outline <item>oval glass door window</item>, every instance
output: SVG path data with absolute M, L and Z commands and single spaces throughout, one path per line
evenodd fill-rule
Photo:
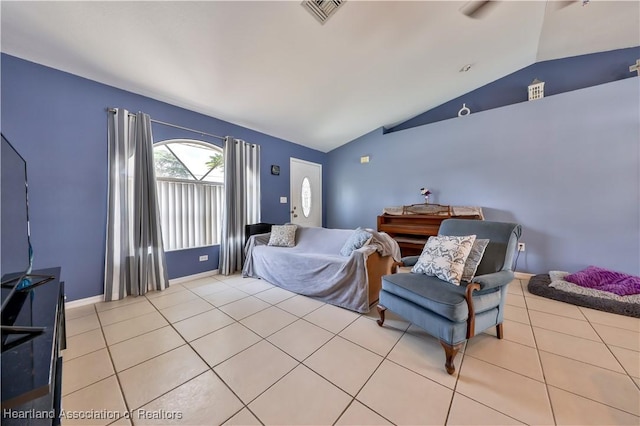
M 304 177 L 301 187 L 301 198 L 302 212 L 304 217 L 308 218 L 310 214 L 311 210 L 311 198 L 312 198 L 310 181 L 309 181 L 308 177 Z

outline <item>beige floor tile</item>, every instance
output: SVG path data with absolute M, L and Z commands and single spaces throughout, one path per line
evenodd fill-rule
M 236 287 L 240 285 L 245 284 L 249 282 L 259 280 L 256 278 L 248 277 L 244 277 L 239 273 L 231 275 L 220 275 L 216 276 L 217 279 L 231 286 Z
M 504 320 L 503 325 L 503 339 L 536 348 L 536 344 L 531 325 L 509 320 Z M 496 336 L 496 330 L 494 326 L 484 331 L 485 334 Z
M 269 303 L 274 305 L 297 295 L 296 294 L 287 290 L 277 287 L 272 287 L 264 291 L 258 292 L 254 296 Z
M 142 363 L 122 372 L 118 373 L 125 398 L 130 409 L 136 409 L 204 372 L 208 367 L 189 346 L 185 345 Z
M 186 302 L 168 307 L 160 310 L 161 313 L 169 322 L 174 323 L 191 317 L 204 312 L 214 309 L 214 306 L 203 299 L 198 298 Z
M 534 327 L 534 331 L 539 350 L 541 350 L 612 370 L 617 372 L 624 373 L 624 371 L 617 360 L 611 353 L 607 346 L 603 343 L 572 336 L 567 334 L 555 332 L 550 330 Z
M 636 378 L 640 378 L 640 353 L 632 350 L 619 347 L 615 346 L 610 346 L 609 348 L 619 362 L 627 373 L 631 376 Z
M 263 340 L 243 351 L 217 366 L 214 370 L 246 405 L 298 365 L 297 361 L 268 342 Z
M 305 316 L 304 319 L 333 333 L 338 333 L 354 321 L 360 316 L 358 313 L 342 308 L 328 304 L 326 304 Z
M 579 320 L 537 311 L 529 311 L 531 322 L 533 326 L 550 330 L 574 336 L 588 339 L 600 342 L 600 338 L 591 325 L 586 321 Z
M 351 401 L 351 397 L 301 364 L 261 395 L 249 405 L 249 409 L 266 425 L 316 425 L 333 424 L 338 418 Z
M 234 288 L 229 287 L 229 289 L 214 293 L 203 296 L 206 300 L 215 306 L 218 307 L 249 297 L 247 293 L 241 291 Z
M 256 313 L 241 320 L 240 322 L 261 336 L 266 337 L 278 331 L 297 320 L 297 317 L 277 307 L 273 306 L 271 307 Z
M 163 327 L 169 324 L 159 312 L 154 310 L 153 312 L 109 325 L 103 327 L 105 337 L 108 344 L 112 345 Z
M 100 350 L 81 356 L 64 363 L 63 370 L 62 390 L 63 395 L 67 395 L 78 390 L 115 374 L 107 349 L 100 349 Z
M 159 310 L 161 310 L 175 305 L 182 304 L 189 301 L 198 299 L 198 296 L 192 292 L 188 290 L 185 290 L 153 298 L 149 301 Z
M 242 407 L 242 403 L 213 372 L 208 371 L 192 379 L 158 398 L 143 407 L 146 412 L 156 412 L 175 413 L 174 419 L 159 421 L 155 419 L 141 418 L 136 414 L 140 412 L 134 412 L 133 420 L 136 425 L 178 424 L 185 425 L 219 425 Z
M 369 407 L 374 407 L 377 413 L 394 423 L 399 425 L 444 424 L 453 394 L 452 390 L 425 378 L 413 372 L 385 360 L 357 396 L 357 400 Z
M 62 407 L 67 413 L 74 414 L 83 412 L 87 413 L 92 412 L 104 412 L 103 419 L 72 418 L 72 414 L 61 422 L 65 425 L 106 425 L 111 423 L 127 411 L 116 376 L 114 375 L 109 377 L 66 396 L 62 400 Z
M 184 288 L 191 290 L 201 286 L 217 282 L 219 281 L 217 273 L 212 275 L 188 281 L 181 284 Z
M 637 378 L 633 377 L 634 382 L 635 382 L 639 389 L 640 389 L 640 378 Z
M 458 354 L 454 360 L 454 364 L 456 368 L 454 375 L 449 375 L 444 367 L 446 359 L 444 350 L 438 340 L 421 329 L 412 325 L 393 348 L 387 357 L 390 360 L 402 366 L 452 389 L 455 387 L 457 376 L 462 360 L 462 352 Z
M 262 280 L 258 280 L 247 278 L 242 283 L 236 284 L 234 288 L 235 288 L 249 294 L 254 295 L 260 292 L 270 289 L 274 288 L 274 286 L 266 281 Z
M 394 328 L 400 330 L 405 330 L 409 327 L 410 323 L 404 318 L 392 311 L 386 309 L 385 314 L 385 320 L 384 325 L 385 327 Z M 380 318 L 380 315 L 376 307 L 374 307 L 368 312 L 360 315 L 361 318 L 366 319 L 373 322 L 377 322 Z
M 524 284 L 520 281 L 521 280 L 515 279 L 508 285 L 507 290 L 508 293 L 511 294 L 523 296 L 523 286 L 527 286 Z
M 98 317 L 95 313 L 73 319 L 66 319 L 65 326 L 66 324 L 66 329 L 65 329 L 67 337 L 74 336 L 92 330 L 100 328 L 100 322 L 98 321 Z
M 226 426 L 260 426 L 262 425 L 258 419 L 246 408 L 244 408 L 223 424 Z
M 335 335 L 308 322 L 300 319 L 284 328 L 276 333 L 268 337 L 269 341 L 295 358 L 300 361 L 305 359 Z
M 622 374 L 581 362 L 545 352 L 540 352 L 541 359 L 547 384 L 551 385 L 636 415 L 640 415 L 640 393 L 628 375 Z
M 538 299 L 529 299 L 526 301 L 528 310 L 545 312 L 551 314 L 567 317 L 580 320 L 586 321 L 585 317 L 577 306 L 562 302 L 548 299 L 544 300 Z
M 526 308 L 523 308 L 506 304 L 504 312 L 504 318 L 513 321 L 519 322 L 525 324 L 530 324 L 529 316 Z
M 391 423 L 355 399 L 335 424 L 339 426 L 349 426 L 380 425 L 391 425 Z
M 382 356 L 377 355 L 338 336 L 336 336 L 307 359 L 303 363 L 319 374 L 351 395 L 355 396 L 383 360 Z
M 276 305 L 280 308 L 283 309 L 292 314 L 297 316 L 302 317 L 319 308 L 324 305 L 324 302 L 300 295 L 297 295 Z
M 640 318 L 636 318 L 632 317 L 614 314 L 597 310 L 581 307 L 580 309 L 586 318 L 591 322 L 619 328 L 622 328 L 640 333 Z
M 235 323 L 230 325 L 191 342 L 191 344 L 198 353 L 211 367 L 213 367 L 252 345 L 261 340 L 259 336 L 245 327 L 238 323 Z
M 516 294 L 512 294 L 508 293 L 506 298 L 506 302 L 504 302 L 508 305 L 514 306 L 522 308 L 526 308 L 526 305 L 524 296 Z
M 212 282 L 191 289 L 192 292 L 202 297 L 207 295 L 214 294 L 231 288 L 228 285 L 222 282 L 216 280 L 212 280 Z
M 538 351 L 534 348 L 503 339 L 499 339 L 484 334 L 476 336 L 468 341 L 466 347 L 465 354 L 503 368 L 523 375 L 539 381 L 544 382 L 544 378 L 538 356 Z
M 185 290 L 185 286 L 184 288 L 181 284 L 172 284 L 167 288 L 163 290 L 155 290 L 145 293 L 145 297 L 148 299 L 152 299 L 157 297 L 164 296 Z
M 130 426 L 132 425 L 131 421 L 127 418 L 126 417 L 122 417 L 112 423 L 109 424 L 109 426 Z
M 89 304 L 91 305 L 86 305 L 78 307 L 73 308 L 69 308 L 65 306 L 65 316 L 66 320 L 74 319 L 93 314 L 96 314 L 95 304 Z
M 251 296 L 222 306 L 219 309 L 238 321 L 265 309 L 271 306 L 270 304 L 254 297 Z
M 120 307 L 131 305 L 136 303 L 140 303 L 146 301 L 146 298 L 142 296 L 128 296 L 122 299 L 106 302 L 99 302 L 95 304 L 95 311 L 99 312 Z
M 617 346 L 640 352 L 640 333 L 620 328 L 604 325 L 594 323 L 593 326 L 604 342 L 608 345 Z
M 186 341 L 191 341 L 224 327 L 235 322 L 233 319 L 218 309 L 213 309 L 178 322 L 174 322 L 173 326 L 183 337 Z
M 67 348 L 63 352 L 63 358 L 65 362 L 78 357 L 103 348 L 106 346 L 101 329 L 97 329 L 69 337 L 66 339 L 67 343 Z
M 477 402 L 457 392 L 454 396 L 446 425 L 451 425 L 470 426 L 475 425 L 479 426 L 488 425 L 521 425 L 524 424 L 491 408 Z
M 110 352 L 116 371 L 119 372 L 185 344 L 184 340 L 170 325 L 162 328 L 110 346 Z
M 140 302 L 99 312 L 98 314 L 102 327 L 122 321 L 137 317 L 156 311 L 153 305 L 145 299 Z
M 554 423 L 545 384 L 521 375 L 474 358 L 465 356 L 462 365 L 456 389 L 457 392 L 489 407 L 494 407 L 506 415 L 527 424 L 549 425 Z
M 355 321 L 341 332 L 338 334 L 342 337 L 368 349 L 385 357 L 402 336 L 408 325 L 400 329 L 395 328 L 385 322 L 383 327 L 378 326 L 376 322 L 363 316 Z
M 640 417 L 635 416 L 608 406 L 559 389 L 549 385 L 549 393 L 555 416 L 557 425 L 640 425 Z

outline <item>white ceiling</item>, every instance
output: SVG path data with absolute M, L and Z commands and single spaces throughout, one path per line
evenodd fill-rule
M 116 2 L 106 1 L 72 2 L 1 2 L 1 48 L 2 52 L 215 117 L 326 152 L 379 127 L 396 124 L 526 66 L 539 61 L 640 45 L 640 1 L 594 1 L 583 7 L 579 1 L 561 9 L 544 1 L 496 3 L 483 19 L 471 19 L 458 11 L 465 2 L 445 1 L 348 1 L 322 26 L 297 1 L 219 2 Z M 457 72 L 464 64 L 474 64 L 469 73 Z

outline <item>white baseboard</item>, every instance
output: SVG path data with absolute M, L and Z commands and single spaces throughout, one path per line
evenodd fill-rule
M 516 279 L 529 279 L 535 275 L 533 274 L 521 272 L 514 272 L 514 275 Z
M 99 295 L 81 299 L 68 302 L 65 301 L 65 309 L 70 309 L 101 302 L 105 299 L 103 294 Z
M 214 275 L 218 275 L 220 270 L 216 269 L 215 270 L 207 271 L 200 273 L 182 277 L 177 278 L 169 280 L 169 284 L 178 284 L 196 279 L 209 277 Z

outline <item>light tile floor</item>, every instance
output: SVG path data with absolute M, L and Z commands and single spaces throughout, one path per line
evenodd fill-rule
M 495 425 L 528 424 L 607 425 L 640 424 L 640 319 L 609 314 L 537 297 L 527 292 L 525 280 L 515 280 L 509 285 L 503 341 L 495 338 L 494 328 L 470 340 L 456 359 L 457 375 L 451 376 L 444 371 L 444 353 L 436 339 L 391 313 L 383 328 L 377 327 L 375 311 L 362 315 L 286 291 L 259 280 L 216 275 L 169 287 L 165 292 L 67 310 L 68 349 L 64 352 L 63 409 L 81 419 L 63 418 L 63 424 L 187 424 L 191 425 L 244 424 L 327 424 L 350 425 L 404 424 Z

